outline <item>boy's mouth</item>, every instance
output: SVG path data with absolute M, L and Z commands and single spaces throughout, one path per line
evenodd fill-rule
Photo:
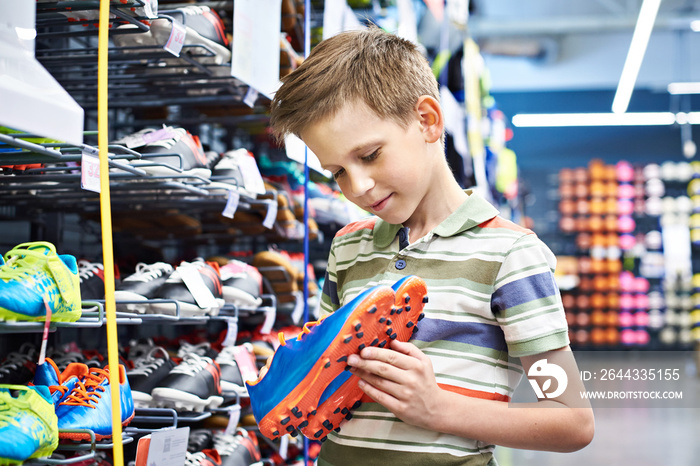
M 386 197 L 374 204 L 370 206 L 370 209 L 376 212 L 381 211 L 385 206 L 387 202 L 392 195 L 390 193 L 390 195 Z

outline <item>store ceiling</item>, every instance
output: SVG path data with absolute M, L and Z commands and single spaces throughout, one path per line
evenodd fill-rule
M 472 0 L 475 10 L 469 20 L 469 34 L 479 42 L 491 73 L 494 91 L 605 89 L 615 88 L 627 53 L 642 0 L 598 0 L 576 1 L 546 0 Z M 657 18 L 638 80 L 638 87 L 661 90 L 671 81 L 700 81 L 700 33 L 690 30 L 690 21 L 700 19 L 700 0 L 662 0 Z

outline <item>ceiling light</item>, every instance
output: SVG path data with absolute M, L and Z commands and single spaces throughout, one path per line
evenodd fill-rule
M 544 114 L 517 114 L 512 119 L 513 125 L 517 127 L 589 127 L 612 126 L 666 126 L 681 122 L 693 124 L 700 124 L 700 112 L 681 113 L 675 114 L 671 112 L 637 112 L 635 113 L 566 113 Z
M 644 0 L 637 21 L 628 53 L 612 106 L 613 113 L 622 113 L 626 112 L 635 84 L 639 70 L 645 54 L 649 38 L 651 34 L 661 0 Z
M 668 85 L 667 89 L 669 93 L 675 95 L 696 94 L 700 94 L 700 82 L 676 82 Z
M 700 32 L 700 20 L 695 20 L 690 23 L 690 27 L 692 31 L 696 32 Z

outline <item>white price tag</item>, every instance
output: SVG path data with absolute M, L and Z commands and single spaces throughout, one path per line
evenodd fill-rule
M 240 405 L 232 406 L 229 412 L 229 420 L 225 432 L 226 435 L 234 435 L 236 432 L 238 424 L 240 419 L 241 409 Z
M 215 298 L 212 293 L 206 285 L 202 277 L 196 267 L 190 264 L 185 263 L 177 267 L 176 271 L 179 273 L 183 281 L 193 296 L 198 306 L 203 309 L 208 308 L 217 307 L 218 305 Z
M 226 319 L 227 321 L 228 327 L 226 336 L 222 344 L 223 347 L 231 346 L 235 346 L 237 338 L 238 324 L 237 318 L 231 317 Z
M 228 218 L 233 218 L 239 204 L 240 197 L 239 193 L 233 190 L 229 190 L 229 192 L 226 205 L 221 215 Z
M 238 0 L 233 3 L 233 34 L 231 75 L 253 87 L 259 92 L 271 98 L 279 86 L 280 41 L 281 21 L 281 10 L 282 0 Z
M 144 2 L 144 15 L 149 18 L 156 18 L 157 16 L 157 2 L 154 3 L 155 0 L 143 0 Z
M 264 219 L 263 220 L 262 225 L 271 230 L 276 220 L 278 210 L 278 206 L 276 200 L 268 203 L 268 209 Z
M 257 379 L 258 374 L 258 370 L 255 363 L 255 356 L 251 354 L 251 351 L 244 345 L 234 346 L 234 358 L 238 366 L 243 381 L 251 381 Z
M 288 435 L 284 435 L 280 440 L 279 453 L 280 457 L 284 460 L 286 460 L 288 455 L 289 437 Z
M 175 19 L 172 23 L 172 28 L 171 33 L 168 40 L 163 48 L 178 58 L 185 42 L 186 36 L 186 26 Z
M 301 291 L 294 292 L 296 300 L 295 307 L 291 315 L 292 321 L 297 324 L 302 323 L 302 318 L 305 307 L 304 303 L 303 292 Z
M 265 193 L 265 185 L 254 157 L 250 155 L 246 154 L 237 158 L 238 166 L 244 181 L 244 185 L 246 189 L 254 193 L 263 194 Z
M 81 164 L 81 188 L 87 190 L 99 193 L 101 192 L 100 179 L 100 161 L 96 150 L 85 148 L 82 153 Z
M 178 464 L 184 464 L 187 448 L 190 427 L 180 427 L 182 428 L 159 430 L 152 433 L 148 453 L 148 466 L 168 466 Z
M 268 308 L 264 311 L 266 312 L 265 319 L 261 328 L 260 333 L 264 335 L 269 334 L 275 322 L 276 318 L 276 308 Z
M 253 108 L 256 100 L 257 100 L 259 94 L 257 90 L 250 86 L 243 100 L 244 103 L 251 108 Z

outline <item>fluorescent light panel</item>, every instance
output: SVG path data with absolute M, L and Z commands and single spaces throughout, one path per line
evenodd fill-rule
M 612 106 L 613 113 L 623 113 L 627 111 L 629 103 L 646 50 L 647 46 L 659 8 L 661 0 L 644 0 L 637 21 L 628 53 Z
M 612 126 L 668 126 L 676 123 L 683 124 L 700 124 L 700 112 L 680 113 L 675 114 L 671 112 L 637 112 L 635 113 L 566 113 L 544 114 L 517 114 L 512 119 L 513 125 L 517 127 L 589 127 Z
M 698 94 L 700 93 L 700 82 L 676 82 L 669 84 L 667 88 L 669 93 L 675 95 Z

